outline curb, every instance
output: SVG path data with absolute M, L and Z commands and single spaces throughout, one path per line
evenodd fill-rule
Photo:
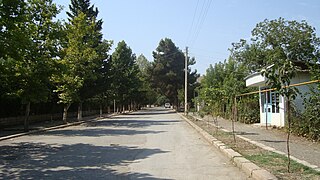
M 100 119 L 100 117 L 97 117 L 93 119 L 79 121 L 77 122 L 69 123 L 61 125 L 54 126 L 52 127 L 44 128 L 27 132 L 15 134 L 2 137 L 0 137 L 0 141 L 2 141 L 10 139 L 15 138 L 32 134 L 40 132 L 43 132 L 52 130 L 57 129 L 64 128 L 72 126 L 74 126 L 82 124 L 89 122 L 92 122 Z M 117 114 L 109 114 L 111 115 L 106 115 L 108 116 L 104 118 L 108 118 L 119 115 Z
M 195 124 L 188 119 L 182 115 L 178 113 L 181 117 L 202 135 L 209 143 L 217 148 L 226 156 L 238 167 L 243 171 L 250 177 L 257 180 L 275 180 L 278 178 L 266 170 L 261 168 L 255 164 L 245 158 L 240 154 L 232 149 L 228 147 L 223 143 L 215 138 Z
M 243 135 L 235 135 L 238 137 L 246 141 L 263 149 L 269 151 L 273 152 L 278 154 L 287 156 L 287 154 L 281 151 L 276 150 L 276 149 L 271 147 L 258 142 L 242 136 Z M 291 155 L 290 158 L 291 159 L 297 162 L 314 170 L 320 172 L 320 167 L 317 166 L 309 163 L 309 162 L 299 159 Z M 230 133 L 231 131 L 224 129 L 220 127 L 219 129 L 225 132 L 229 132 Z M 198 118 L 194 116 L 191 116 L 194 118 L 198 120 L 202 121 L 203 119 Z M 210 125 L 214 126 L 216 125 L 212 124 Z

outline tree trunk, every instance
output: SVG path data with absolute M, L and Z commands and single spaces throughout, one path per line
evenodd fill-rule
M 100 119 L 102 116 L 102 112 L 103 114 L 102 109 L 102 104 L 100 104 Z
M 63 117 L 63 121 L 66 125 L 67 123 L 67 113 L 69 108 L 71 104 L 69 103 L 70 104 L 65 104 L 64 106 Z
M 215 116 L 216 120 L 216 134 L 218 134 L 219 124 L 218 120 L 218 116 Z
M 109 115 L 111 112 L 110 104 L 107 109 Z
M 77 120 L 80 121 L 83 119 L 82 112 L 82 107 L 83 103 L 81 100 L 78 105 L 78 109 Z
M 134 101 L 134 110 L 137 111 L 138 109 L 136 101 Z
M 27 132 L 29 131 L 29 122 L 30 108 L 30 103 L 29 101 L 26 105 L 26 108 L 24 122 L 24 131 Z
M 287 137 L 287 152 L 288 162 L 287 169 L 290 174 L 290 166 L 291 162 L 290 157 L 290 141 L 291 125 L 291 120 L 290 105 L 290 100 L 288 97 L 287 104 L 287 120 L 288 124 Z
M 233 105 L 232 112 L 232 117 L 231 115 L 232 119 L 231 117 L 232 121 L 232 132 L 234 141 L 236 144 L 235 130 L 234 124 L 235 118 L 235 105 Z

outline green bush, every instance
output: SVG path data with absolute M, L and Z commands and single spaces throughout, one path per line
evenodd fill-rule
M 297 113 L 293 113 L 294 115 L 292 118 L 292 132 L 296 134 L 301 136 L 306 137 L 315 141 L 320 141 L 320 96 L 318 91 L 314 89 L 310 92 L 311 96 L 310 97 L 305 99 L 304 102 L 305 106 L 305 110 L 302 114 Z
M 238 103 L 237 105 L 238 111 L 238 120 L 241 122 L 249 124 L 256 123 L 258 123 L 260 120 L 260 112 L 259 99 L 259 95 L 253 95 L 255 96 L 250 96 L 241 98 Z

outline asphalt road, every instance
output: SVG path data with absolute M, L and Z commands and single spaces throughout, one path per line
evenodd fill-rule
M 237 168 L 232 165 L 230 161 L 217 150 L 211 146 L 193 129 L 175 113 L 159 108 L 141 111 L 128 115 L 122 115 L 108 119 L 104 119 L 79 126 L 75 126 L 27 136 L 21 137 L 0 142 L 0 179 L 229 179 L 246 179 L 247 176 Z

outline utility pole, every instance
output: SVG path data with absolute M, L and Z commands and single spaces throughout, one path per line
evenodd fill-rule
M 187 92 L 188 84 L 187 80 L 188 76 L 188 47 L 186 47 L 185 63 L 185 99 L 184 114 L 186 115 L 188 114 L 187 105 Z

